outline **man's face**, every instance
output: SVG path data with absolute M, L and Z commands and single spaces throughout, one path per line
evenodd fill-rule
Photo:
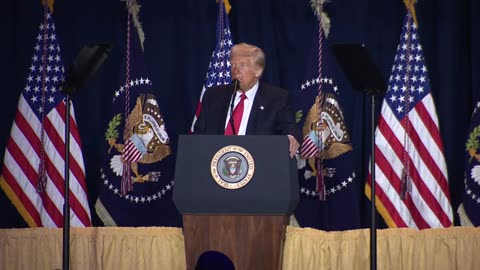
M 261 68 L 254 64 L 253 60 L 248 56 L 233 55 L 230 61 L 231 65 L 231 69 L 232 79 L 238 79 L 240 85 L 240 89 L 245 91 L 251 89 L 258 80 L 260 76 L 261 72 Z

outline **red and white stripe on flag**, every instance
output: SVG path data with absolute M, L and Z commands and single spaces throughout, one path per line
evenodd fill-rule
M 128 140 L 128 141 L 125 146 L 122 155 L 123 161 L 133 162 L 131 163 L 139 161 L 142 157 L 142 155 L 137 149 L 132 140 Z
M 43 125 L 36 116 L 22 95 L 19 102 L 18 109 L 11 131 L 10 137 L 6 148 L 2 174 L 1 184 L 7 195 L 15 205 L 26 222 L 32 227 L 63 227 L 64 181 L 64 174 L 65 148 L 64 137 L 65 123 L 64 118 L 66 106 L 62 101 L 45 117 L 44 154 L 47 179 L 46 191 L 39 193 L 36 189 L 39 173 L 40 155 L 41 157 L 40 134 Z M 74 115 L 72 113 L 71 122 L 70 169 L 70 196 L 71 218 L 70 222 L 72 227 L 78 227 L 91 226 L 90 212 L 86 193 L 85 171 L 81 149 L 80 139 Z M 70 110 L 73 113 L 73 105 Z
M 412 178 L 412 188 L 403 201 L 400 196 L 400 188 L 403 166 L 402 161 L 404 128 L 393 115 L 389 106 L 383 106 L 375 137 L 375 160 L 377 208 L 389 227 L 407 227 L 420 229 L 451 226 L 453 221 L 452 211 L 448 186 L 446 166 L 442 147 L 437 143 L 441 140 L 434 109 L 432 112 L 433 101 L 430 94 L 410 113 L 410 119 L 412 124 L 409 155 L 410 163 L 410 174 Z M 369 174 L 368 185 L 372 182 Z M 368 186 L 366 191 L 369 196 L 370 191 Z
M 375 184 L 377 209 L 389 227 L 407 227 L 420 229 L 452 226 L 453 216 L 448 185 L 448 177 L 442 141 L 434 102 L 430 90 L 430 85 L 416 26 L 411 15 L 407 14 L 389 82 L 388 89 L 383 102 L 375 136 Z M 401 184 L 403 175 L 408 171 L 410 188 L 403 198 Z M 370 198 L 371 175 L 369 174 L 365 192 Z
M 309 158 L 317 156 L 319 151 L 318 147 L 315 143 L 310 137 L 308 134 L 304 139 L 301 146 L 300 151 L 300 155 L 304 158 Z

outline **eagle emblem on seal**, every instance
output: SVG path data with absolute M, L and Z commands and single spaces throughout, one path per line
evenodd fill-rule
M 317 173 L 315 162 L 315 158 L 328 159 L 332 159 L 344 154 L 352 150 L 350 139 L 343 117 L 342 113 L 337 101 L 332 93 L 323 93 L 323 95 L 317 96 L 305 119 L 302 131 L 304 137 L 309 136 L 318 138 L 318 142 L 316 144 L 318 148 L 318 155 L 313 157 L 307 157 L 307 161 L 313 171 L 308 174 L 305 178 L 309 178 L 318 174 Z M 325 168 L 323 174 L 327 176 L 332 176 L 334 169 Z M 320 107 L 321 99 L 324 99 L 323 108 Z
M 234 179 L 238 177 L 242 172 L 241 166 L 242 162 L 241 158 L 234 156 L 233 156 L 226 158 L 224 161 L 224 172 L 223 170 L 224 175 L 229 177 L 230 178 Z
M 117 153 L 113 155 L 110 161 L 110 167 L 117 176 L 122 176 L 125 170 L 129 170 L 133 173 L 131 177 L 133 183 L 141 183 L 147 181 L 158 181 L 160 172 L 143 172 L 139 171 L 139 164 L 151 164 L 160 161 L 172 153 L 169 144 L 169 137 L 166 131 L 164 121 L 160 113 L 160 109 L 154 96 L 150 94 L 141 94 L 136 100 L 135 106 L 132 111 L 128 114 L 126 121 L 123 135 L 124 143 L 118 143 L 118 133 L 117 128 L 120 124 L 121 118 L 120 114 L 116 115 L 109 123 L 109 127 L 106 133 L 106 139 L 110 147 L 109 151 L 115 149 Z M 129 163 L 131 166 L 124 166 Z

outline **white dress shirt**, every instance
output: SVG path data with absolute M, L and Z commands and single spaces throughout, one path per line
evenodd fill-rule
M 257 83 L 250 89 L 245 92 L 245 94 L 247 97 L 244 101 L 244 109 L 242 117 L 241 123 L 237 132 L 238 135 L 245 135 L 248 123 L 249 115 L 250 115 L 255 96 L 258 90 L 259 84 L 258 80 Z M 235 108 L 241 99 L 240 97 L 243 92 L 239 90 L 238 90 L 235 97 L 234 104 L 234 108 Z M 229 111 L 228 109 L 225 125 L 225 129 L 228 127 L 226 126 L 231 124 L 229 122 L 230 120 L 230 111 L 231 107 L 229 106 Z M 231 99 L 230 101 L 229 105 L 230 104 L 231 104 Z

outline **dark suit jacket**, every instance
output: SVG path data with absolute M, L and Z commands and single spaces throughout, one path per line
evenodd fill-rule
M 289 105 L 288 98 L 288 93 L 286 90 L 263 83 L 260 83 L 251 110 L 246 131 L 246 135 L 291 135 L 295 137 L 299 143 L 301 140 L 300 132 L 297 127 L 295 121 L 295 116 Z M 195 134 L 224 134 L 226 119 L 233 91 L 233 85 L 223 85 L 214 87 L 207 89 L 202 100 L 202 106 L 200 116 L 195 124 L 194 131 Z

